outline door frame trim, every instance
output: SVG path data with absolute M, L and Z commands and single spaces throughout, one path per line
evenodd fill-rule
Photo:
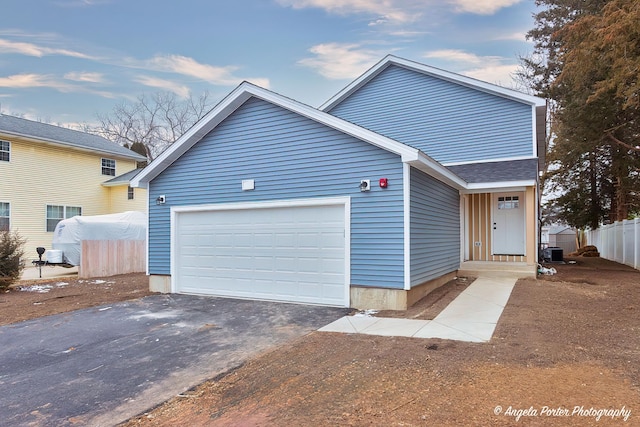
M 526 203 L 526 191 L 521 192 L 519 191 L 510 191 L 508 192 L 492 193 L 491 204 L 491 219 L 489 225 L 491 233 L 491 255 L 494 256 L 506 255 L 511 256 L 513 255 L 518 256 L 527 256 L 527 226 Z M 496 243 L 494 225 L 497 207 L 497 198 L 501 196 L 505 196 L 507 195 L 518 195 L 520 203 L 522 215 L 522 220 L 523 250 L 523 254 L 504 254 L 496 253 L 495 248 Z

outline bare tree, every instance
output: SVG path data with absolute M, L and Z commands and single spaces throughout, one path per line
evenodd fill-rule
M 149 96 L 143 95 L 139 96 L 136 102 L 124 102 L 116 106 L 109 115 L 98 115 L 99 125 L 92 131 L 110 140 L 139 152 L 147 157 L 149 162 L 175 141 L 208 112 L 210 108 L 209 93 L 205 92 L 197 98 L 191 96 L 181 101 L 174 93 L 166 92 L 158 92 Z

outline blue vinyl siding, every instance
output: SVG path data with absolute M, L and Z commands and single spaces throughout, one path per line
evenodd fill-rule
M 532 106 L 397 66 L 391 65 L 329 112 L 334 115 L 419 149 L 441 163 L 465 162 L 525 156 L 535 156 L 533 140 Z
M 403 288 L 403 216 L 402 163 L 399 156 L 257 98 L 251 98 L 177 160 L 150 183 L 149 194 L 152 201 L 160 194 L 166 195 L 166 205 L 156 205 L 152 202 L 149 210 L 150 222 L 149 268 L 150 274 L 170 274 L 170 206 L 246 202 L 343 196 L 351 196 L 351 283 L 357 285 L 397 288 Z M 255 191 L 241 191 L 242 179 L 255 179 Z M 360 179 L 370 179 L 373 185 L 370 192 L 359 192 Z M 389 179 L 389 188 L 381 189 L 376 183 L 381 176 Z
M 458 191 L 416 169 L 411 168 L 410 179 L 410 220 L 411 286 L 416 286 L 426 281 L 434 279 L 458 269 L 460 264 L 460 199 Z

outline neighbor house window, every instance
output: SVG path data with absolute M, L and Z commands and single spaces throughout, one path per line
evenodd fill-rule
M 75 216 L 80 216 L 82 213 L 82 208 L 80 207 L 66 206 L 65 209 L 65 218 L 71 218 Z
M 129 200 L 133 200 L 134 198 L 134 188 L 133 188 L 130 186 L 128 186 L 127 191 L 127 199 Z
M 102 158 L 101 162 L 102 168 L 102 175 L 115 176 L 116 174 L 116 161 L 112 159 L 110 159 Z
M 69 206 L 53 205 L 47 205 L 46 210 L 46 231 L 51 232 L 55 231 L 56 226 L 61 220 L 82 214 L 82 208 L 80 207 Z
M 0 141 L 0 161 L 4 161 L 9 162 L 10 160 L 10 142 L 6 141 Z
M 6 202 L 0 202 L 0 231 L 9 231 L 10 229 L 10 204 Z

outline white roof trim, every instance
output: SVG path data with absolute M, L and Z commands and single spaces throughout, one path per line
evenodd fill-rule
M 427 155 L 419 151 L 419 155 L 414 159 L 405 162 L 408 163 L 412 166 L 445 183 L 450 186 L 459 190 L 465 190 L 469 184 L 455 173 L 444 167 L 439 163 L 431 158 Z
M 533 96 L 486 82 L 416 62 L 408 60 L 391 55 L 388 55 L 358 78 L 319 107 L 321 111 L 329 111 L 371 80 L 390 65 L 395 65 L 436 77 L 445 80 L 495 95 L 510 99 L 538 107 L 546 106 L 546 101 L 541 98 Z
M 162 153 L 130 182 L 132 187 L 138 187 L 143 186 L 153 179 L 225 119 L 251 97 L 256 97 L 289 110 L 376 146 L 401 156 L 404 162 L 418 158 L 418 150 L 339 118 L 247 82 L 243 82 L 197 123 L 173 144 Z
M 538 160 L 538 157 L 526 156 L 520 156 L 516 157 L 511 157 L 499 158 L 476 160 L 471 161 L 455 162 L 445 162 L 441 164 L 446 167 L 463 165 L 478 164 L 490 163 L 507 162 L 525 160 Z
M 468 183 L 463 193 L 467 194 L 476 193 L 492 192 L 492 193 L 504 191 L 524 191 L 526 187 L 536 186 L 537 182 L 534 180 L 521 180 L 519 181 L 488 182 L 486 183 Z

